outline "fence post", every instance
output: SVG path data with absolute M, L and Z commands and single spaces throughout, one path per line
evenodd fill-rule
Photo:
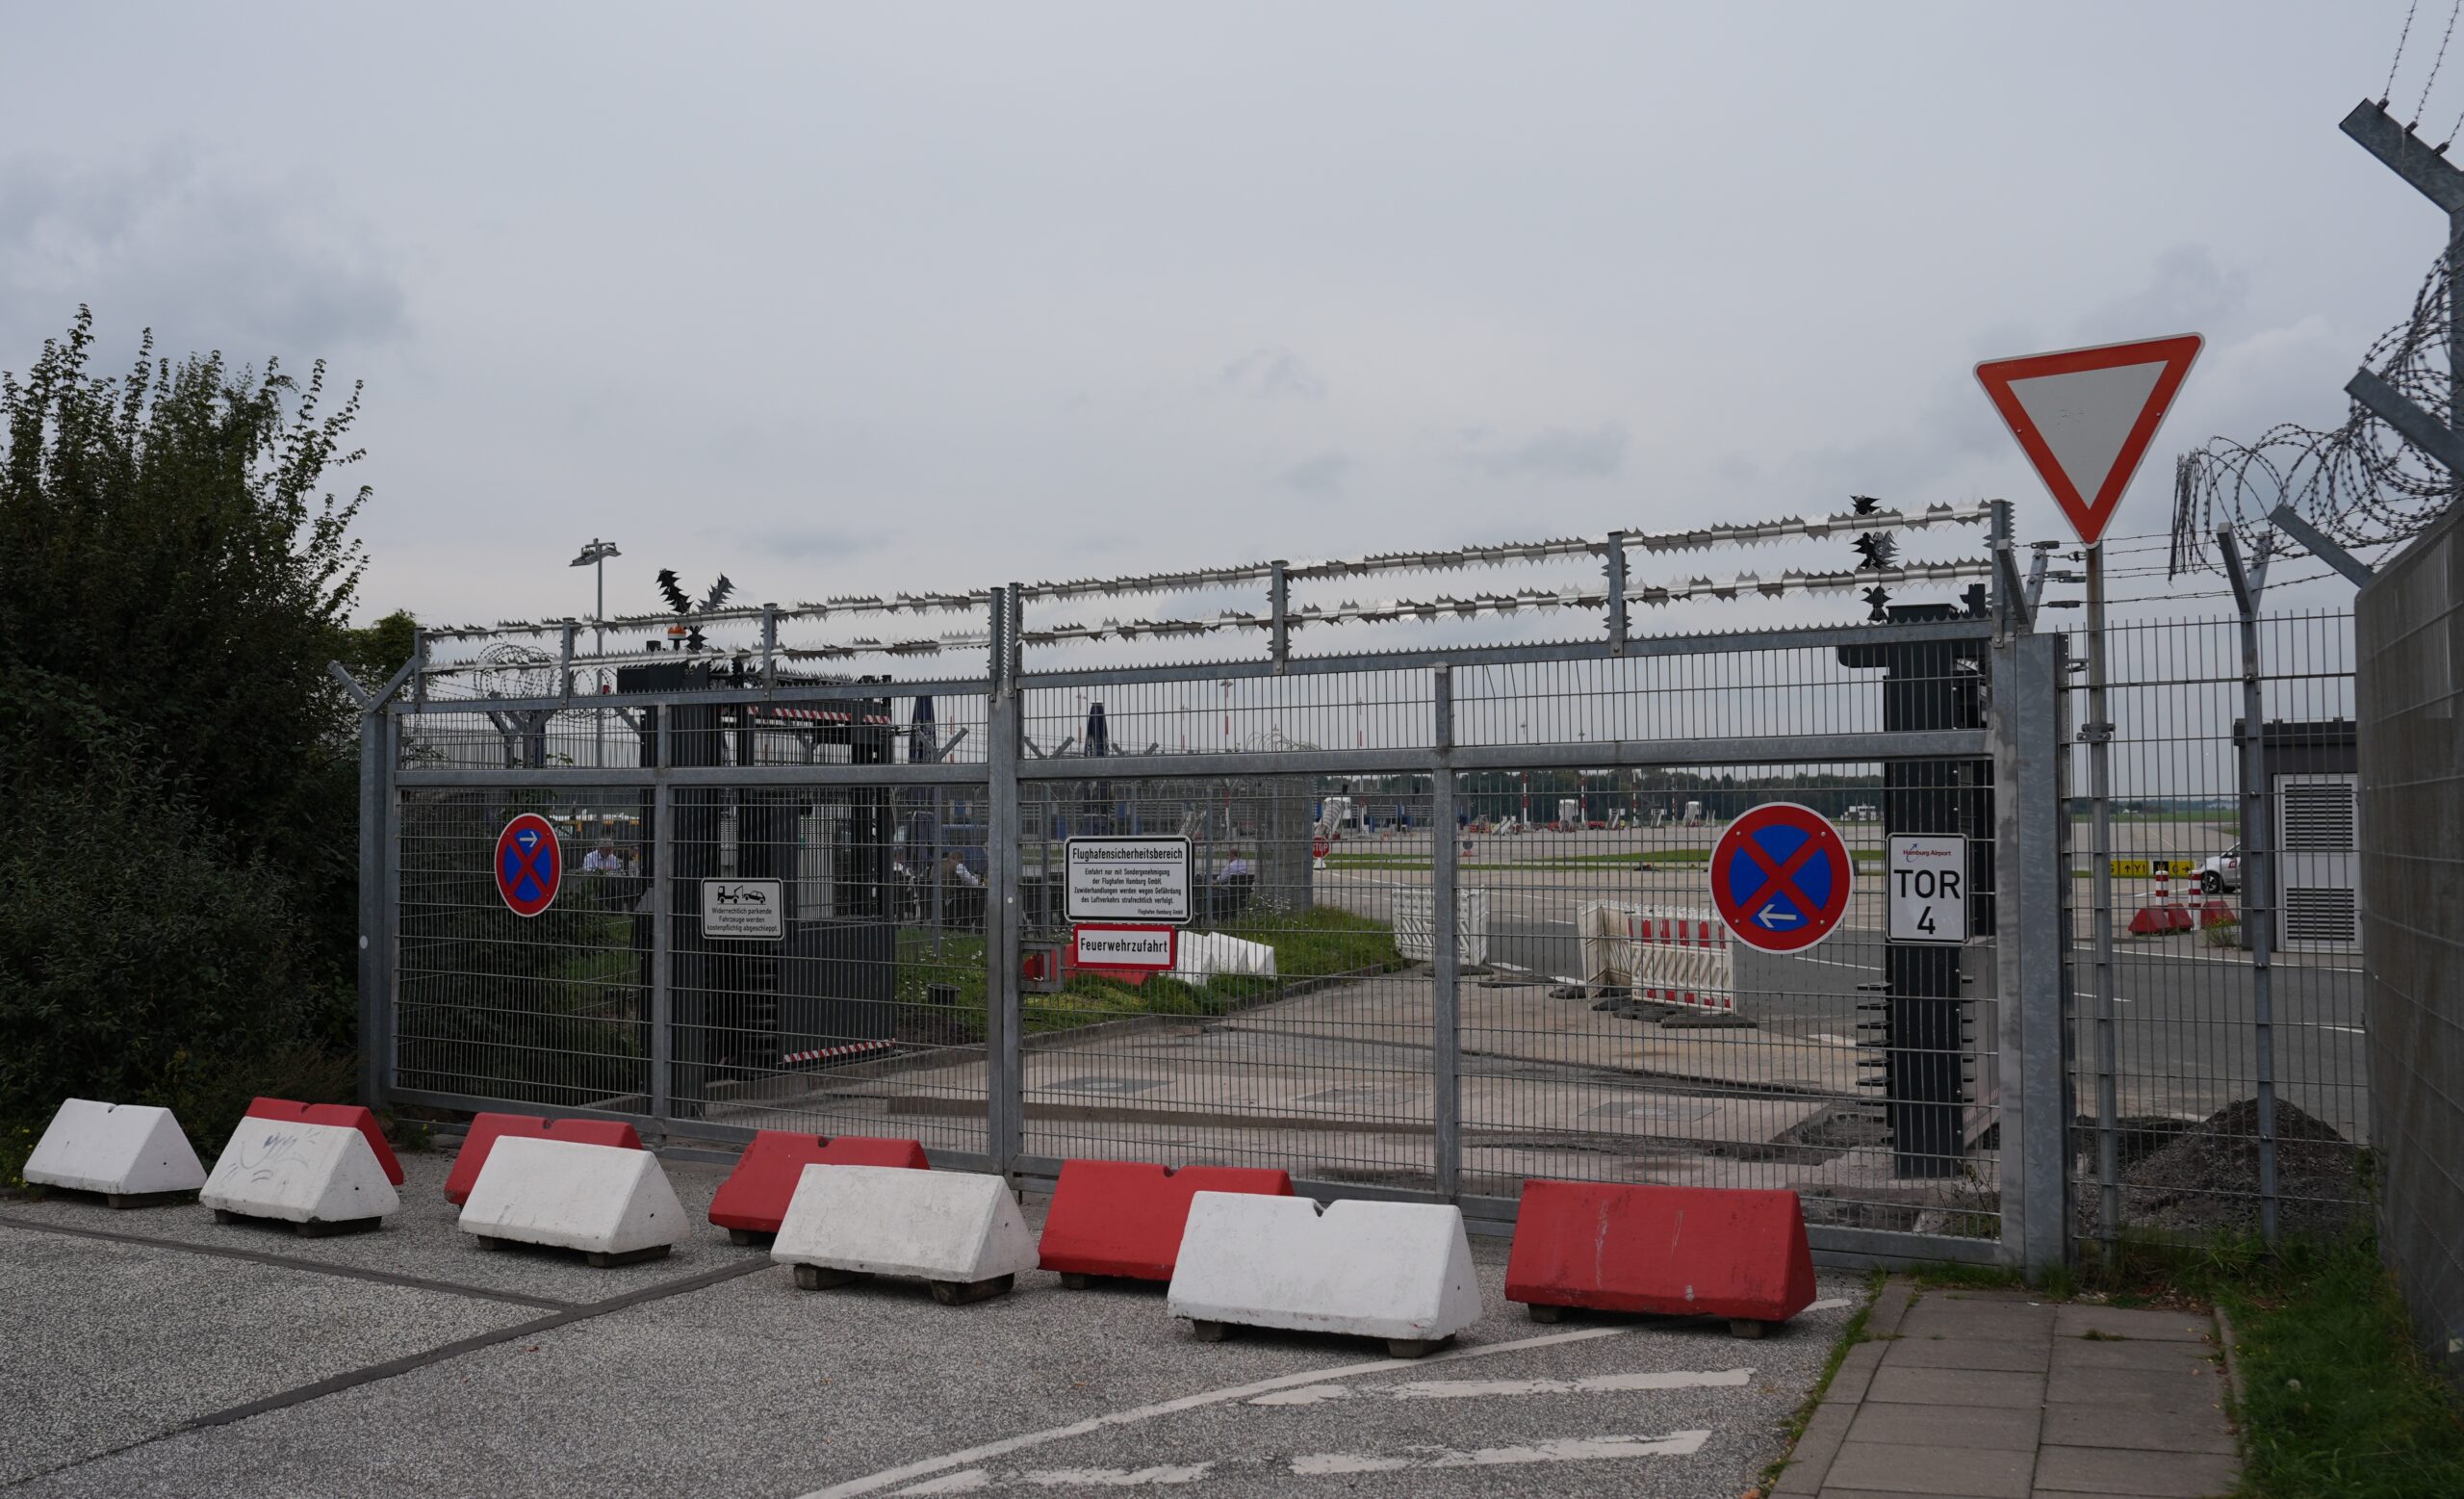
M 2004 1255 L 2034 1282 L 2068 1260 L 2071 1246 L 2068 1134 L 2071 1123 L 2068 991 L 2064 975 L 2069 947 L 2066 808 L 2062 799 L 2063 727 L 2060 707 L 2063 636 L 2047 634 L 1999 636 L 1993 649 L 1989 727 L 1994 750 L 1994 798 L 1997 1025 L 2002 1083 L 1998 1101 Z
M 662 1133 L 672 1109 L 672 1073 L 674 1050 L 672 974 L 672 900 L 671 870 L 675 848 L 673 786 L 662 773 L 653 786 L 652 964 L 650 1089 L 650 1115 Z M 655 708 L 654 761 L 656 771 L 665 772 L 671 763 L 672 704 Z
M 1441 1199 L 1451 1202 L 1459 1199 L 1461 1163 L 1458 899 L 1458 839 L 1455 826 L 1455 777 L 1450 761 L 1454 736 L 1450 665 L 1441 661 L 1433 667 L 1432 705 L 1432 743 L 1436 754 L 1431 805 L 1432 1073 L 1435 1171 Z
M 999 899 L 987 901 L 987 980 L 986 1033 L 988 1149 L 994 1170 L 1009 1175 L 1023 1150 L 1023 1102 L 1020 1021 L 1021 840 L 1018 769 L 1023 736 L 1022 706 L 1015 682 L 1021 589 L 1014 583 L 1001 591 L 994 607 L 994 647 L 988 701 L 988 887 Z
M 363 713 L 361 724 L 358 902 L 358 982 L 359 1096 L 366 1106 L 378 1110 L 385 1106 L 386 954 L 386 818 L 392 768 L 385 760 L 391 715 L 380 707 Z
M 2093 994 L 2097 1124 L 2095 1159 L 2099 1188 L 2098 1236 L 2104 1263 L 2110 1268 L 2117 1262 L 2122 1212 L 2118 1167 L 2118 1037 L 2116 1021 L 2111 759 L 2112 725 L 2107 689 L 2107 648 L 2103 557 L 2100 543 L 2087 548 L 2087 606 L 2089 721 L 2081 730 L 2089 750 L 2094 851 L 2091 876 L 2094 979 Z
M 2257 619 L 2270 552 L 2263 544 L 2257 565 L 2246 567 L 2234 530 L 2225 526 L 2217 532 L 2239 613 L 2244 734 L 2239 747 L 2243 835 L 2242 925 L 2251 953 L 2253 1045 L 2256 1090 L 2260 1225 L 2263 1243 L 2273 1249 L 2279 1238 L 2278 1164 L 2275 1115 L 2272 962 L 2276 917 L 2272 847 L 2274 832 L 2272 786 L 2266 773 L 2263 685 Z

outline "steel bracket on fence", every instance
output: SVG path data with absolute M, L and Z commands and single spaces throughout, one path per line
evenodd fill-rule
M 1627 652 L 1629 625 L 1627 591 L 1628 582 L 1627 533 L 1621 530 L 1609 532 L 1605 553 L 1607 607 L 1608 650 L 1611 657 L 1623 657 Z
M 1284 675 L 1288 667 L 1290 633 L 1288 563 L 1281 558 L 1270 563 L 1270 659 L 1276 675 Z

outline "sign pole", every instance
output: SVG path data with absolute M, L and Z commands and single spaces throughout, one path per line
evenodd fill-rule
M 2197 333 L 2153 339 L 1987 361 L 1975 367 L 1979 382 L 2087 550 L 2090 722 L 2080 731 L 2089 747 L 2094 842 L 2092 927 L 2098 1134 L 2100 1252 L 2109 1267 L 2117 1255 L 2120 1213 L 2114 984 L 2111 792 L 2106 604 L 2101 539 L 2204 343 Z
M 2108 706 L 2106 602 L 2102 545 L 2100 540 L 2087 548 L 2087 616 L 2090 722 L 2082 728 L 2089 746 L 2092 822 L 2092 902 L 2094 1029 L 2096 1051 L 2097 1163 L 2099 1189 L 2098 1235 L 2101 1253 L 2109 1269 L 2117 1256 L 2120 1213 L 2117 1092 L 2118 1047 L 2115 1021 L 2114 976 L 2115 971 L 2110 748 L 2112 726 Z

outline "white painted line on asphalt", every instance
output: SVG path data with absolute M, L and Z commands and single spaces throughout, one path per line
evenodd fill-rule
M 2321 1028 L 2358 1035 L 2364 1035 L 2368 1032 L 2361 1027 L 2329 1024 L 2325 1024 Z
M 1598 1376 L 1573 1380 L 1540 1379 L 1506 1381 L 1432 1381 L 1408 1383 L 1374 1390 L 1358 1391 L 1343 1385 L 1320 1384 L 1272 1393 L 1246 1402 L 1254 1406 L 1297 1406 L 1349 1398 L 1445 1399 L 1741 1386 L 1750 1382 L 1753 1370 L 1740 1368 L 1714 1372 L 1648 1372 Z
M 984 1492 L 998 1484 L 1005 1487 L 1014 1484 L 1042 1487 L 1128 1487 L 1185 1485 L 1202 1480 L 1215 1464 L 1201 1462 L 1184 1465 L 1158 1465 L 1136 1469 L 1085 1468 L 1081 1469 L 1017 1470 L 998 1476 L 984 1468 L 967 1469 L 895 1491 L 900 1495 L 941 1495 Z
M 1861 1044 L 1852 1038 L 1844 1037 L 1832 1033 L 1812 1033 L 1809 1039 L 1839 1046 L 1856 1047 Z
M 1651 1436 L 1618 1434 L 1548 1438 L 1507 1446 L 1463 1449 L 1416 1444 L 1395 1452 L 1308 1454 L 1290 1459 L 1285 1470 L 1294 1477 L 1344 1476 L 1411 1470 L 1510 1466 L 1555 1462 L 1593 1461 L 1661 1456 L 1686 1457 L 1698 1453 L 1712 1434 L 1706 1428 Z M 970 1468 L 896 1490 L 897 1496 L 984 1493 L 996 1488 L 1120 1488 L 1189 1486 L 1223 1469 L 1259 1469 L 1270 1465 L 1255 1459 L 1138 1468 L 1014 1469 L 997 1473 L 986 1468 Z
M 1854 1305 L 1854 1298 L 1830 1298 L 1812 1302 L 1805 1309 L 1809 1311 L 1816 1311 L 1846 1307 Z
M 1435 1365 L 1626 1334 L 1634 1328 L 1617 1325 L 1440 1352 L 1418 1359 L 1383 1359 L 1303 1372 L 1098 1415 L 1065 1425 L 1024 1434 L 852 1479 L 805 1494 L 801 1499 L 847 1499 L 1007 1456 L 1014 1452 L 1191 1410 L 1242 1401 L 1281 1389 L 1403 1369 L 1424 1369 Z
M 1542 1462 L 1585 1461 L 1650 1456 L 1692 1456 L 1712 1434 L 1708 1430 L 1688 1430 L 1657 1437 L 1619 1435 L 1555 1438 L 1505 1447 L 1474 1449 L 1415 1448 L 1406 1456 L 1334 1453 L 1296 1457 L 1290 1464 L 1294 1476 L 1340 1475 L 1412 1469 L 1514 1465 Z

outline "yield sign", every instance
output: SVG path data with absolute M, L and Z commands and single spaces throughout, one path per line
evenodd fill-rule
M 1707 864 L 1713 900 L 1725 924 L 1746 944 L 1767 951 L 1790 953 L 1813 946 L 1830 935 L 1845 912 L 1853 880 L 1852 859 L 1837 830 L 1818 813 L 1794 803 L 1768 803 L 1737 816 L 1717 841 Z
M 1989 361 L 1975 367 L 1979 381 L 2084 543 L 2097 543 L 2203 343 L 2199 335 L 2187 334 L 2159 339 Z

